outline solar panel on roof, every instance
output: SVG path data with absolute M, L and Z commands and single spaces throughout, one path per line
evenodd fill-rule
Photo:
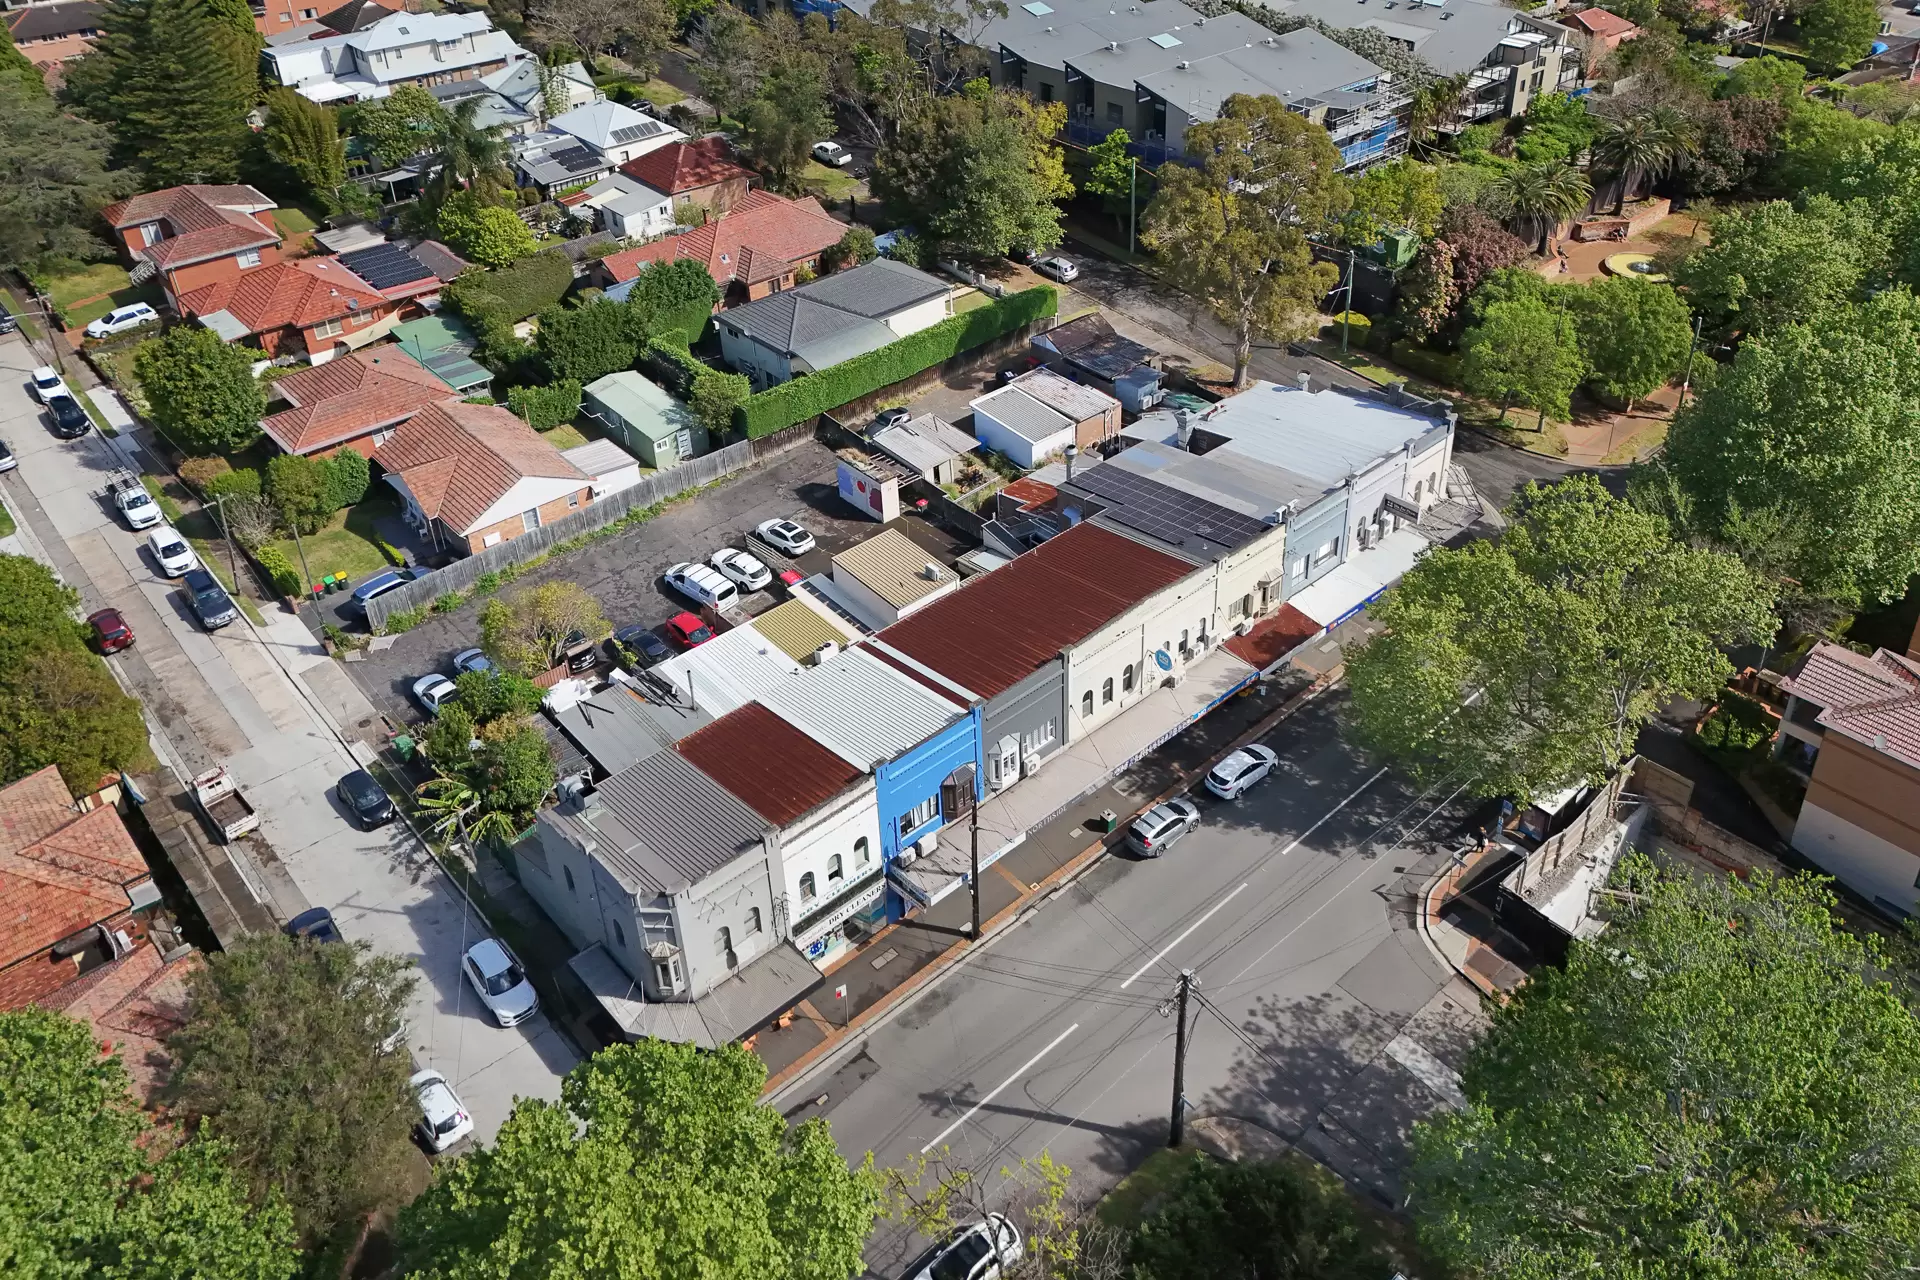
M 433 278 L 434 273 L 402 246 L 386 243 L 340 255 L 341 263 L 375 289 L 383 291 L 414 281 Z
M 583 145 L 566 148 L 549 153 L 547 159 L 551 162 L 559 164 L 571 171 L 599 167 L 602 163 L 596 153 Z
M 616 145 L 622 144 L 645 137 L 651 136 L 663 131 L 664 126 L 658 122 L 649 120 L 642 123 L 617 129 L 612 135 L 611 142 Z
M 1229 548 L 1245 545 L 1267 529 L 1266 523 L 1109 464 L 1099 466 L 1075 475 L 1074 485 L 1115 504 L 1103 513 L 1109 519 L 1175 546 L 1190 546 L 1202 541 Z
M 1021 6 L 1024 10 L 1035 16 L 1044 16 L 1052 13 L 1054 9 L 1039 0 L 1030 0 L 1032 1 Z
M 454 348 L 426 356 L 422 362 L 426 368 L 447 385 L 458 391 L 463 391 L 490 381 L 492 374 L 464 353 Z

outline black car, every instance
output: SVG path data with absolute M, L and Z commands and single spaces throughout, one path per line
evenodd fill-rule
M 672 656 L 673 651 L 651 628 L 639 625 L 632 625 L 616 631 L 607 643 L 608 656 L 617 662 L 625 660 L 622 651 L 630 654 L 640 667 L 650 667 Z
M 211 631 L 232 623 L 237 618 L 237 611 L 231 598 L 215 577 L 206 569 L 193 569 L 185 574 L 183 581 L 194 611 L 204 628 Z
M 365 830 L 372 830 L 395 819 L 396 811 L 391 798 L 366 770 L 356 770 L 341 778 L 336 788 L 337 797 L 352 813 L 357 823 Z
M 70 396 L 54 395 L 45 402 L 52 424 L 53 433 L 61 439 L 77 439 L 87 434 L 91 427 L 91 421 L 83 408 Z
M 344 941 L 329 911 L 322 907 L 314 907 L 300 913 L 283 925 L 283 932 L 291 937 L 307 939 L 320 943 L 338 943 Z

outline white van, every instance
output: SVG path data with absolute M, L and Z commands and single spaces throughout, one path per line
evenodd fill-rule
M 708 566 L 689 562 L 682 562 L 671 567 L 666 571 L 665 580 L 668 585 L 683 595 L 701 604 L 722 610 L 732 608 L 737 602 L 738 594 L 734 584 L 718 571 Z

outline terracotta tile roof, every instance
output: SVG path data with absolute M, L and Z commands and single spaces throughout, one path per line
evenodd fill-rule
M 521 479 L 531 477 L 578 479 L 584 486 L 590 479 L 520 418 L 502 407 L 449 401 L 427 405 L 396 430 L 395 435 L 377 450 L 373 459 L 403 478 L 426 515 L 464 533 Z
M 170 1074 L 171 1062 L 164 1043 L 186 1022 L 187 980 L 205 964 L 197 951 L 170 962 L 164 960 L 157 946 L 147 942 L 124 956 L 78 978 L 38 1003 L 89 1023 L 97 1041 L 108 1051 L 118 1053 L 129 1075 L 136 1098 L 150 1104 Z
M 159 221 L 166 229 L 168 238 L 139 252 L 162 268 L 207 260 L 249 248 L 279 244 L 282 238 L 269 220 L 254 215 L 275 208 L 274 202 L 254 187 L 242 185 L 187 185 L 139 195 L 107 207 L 102 214 L 117 231 Z
M 675 750 L 771 823 L 783 827 L 846 789 L 861 776 L 847 761 L 758 702 L 740 707 L 678 742 Z
M 402 422 L 426 405 L 455 397 L 448 387 L 395 344 L 362 349 L 280 379 L 273 387 L 292 406 L 265 418 L 261 427 L 287 452 L 304 454 Z
M 621 170 L 659 192 L 675 195 L 738 179 L 752 179 L 753 173 L 733 161 L 726 140 L 720 137 L 708 137 L 696 141 L 672 143 L 622 164 Z
M 1568 24 L 1577 26 L 1597 36 L 1611 36 L 1622 37 L 1636 33 L 1640 30 L 1634 23 L 1607 10 L 1595 7 L 1583 10 L 1564 19 Z
M 1869 657 L 1829 642 L 1819 642 L 1803 661 L 1801 669 L 1781 685 L 1785 690 L 1822 708 L 1816 723 L 1891 756 L 1914 768 L 1920 768 L 1920 663 L 1881 649 Z
M 848 228 L 826 214 L 816 200 L 788 201 L 758 190 L 750 191 L 725 214 L 702 227 L 603 258 L 603 266 L 617 283 L 635 278 L 643 266 L 684 258 L 700 259 L 722 288 L 736 279 L 749 284 L 779 277 L 793 264 L 813 258 L 840 240 Z
M 235 318 L 249 334 L 263 334 L 290 327 L 304 328 L 360 311 L 374 311 L 388 306 L 387 298 L 332 258 L 311 258 L 275 264 L 246 272 L 187 293 L 179 300 L 183 312 L 199 318 L 223 311 Z
M 1264 670 L 1283 659 L 1300 645 L 1320 634 L 1323 626 L 1289 604 L 1283 604 L 1279 610 L 1254 624 L 1245 636 L 1231 636 L 1222 647 L 1258 670 Z
M 877 639 L 986 699 L 1000 694 L 1131 607 L 1196 571 L 1192 565 L 1099 527 L 1083 522 L 876 634 Z
M 64 938 L 130 909 L 127 887 L 149 877 L 149 868 L 114 809 L 105 805 L 83 814 L 77 811 L 55 767 L 51 766 L 0 790 L 0 968 L 34 955 Z

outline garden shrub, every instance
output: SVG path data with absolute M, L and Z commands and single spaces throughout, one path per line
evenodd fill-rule
M 251 499 L 261 497 L 262 483 L 259 472 L 248 468 L 226 470 L 216 475 L 200 488 L 208 502 L 222 497 L 230 499 L 239 498 Z
M 1456 387 L 1460 385 L 1460 357 L 1429 350 L 1404 339 L 1393 344 L 1389 353 L 1392 360 L 1411 373 L 1443 386 Z
M 580 382 L 570 379 L 562 379 L 548 386 L 517 386 L 508 391 L 508 404 L 512 412 L 523 419 L 536 431 L 545 431 L 572 421 L 580 412 L 582 389 Z
M 268 464 L 266 483 L 267 495 L 275 513 L 282 522 L 304 534 L 317 532 L 337 508 L 333 506 L 330 468 L 322 460 L 298 455 L 284 454 L 274 457 Z
M 296 596 L 302 593 L 303 585 L 301 575 L 285 554 L 278 547 L 264 546 L 254 552 L 255 559 L 268 577 L 274 590 L 282 596 Z
M 468 271 L 446 287 L 446 298 L 463 316 L 477 325 L 494 318 L 512 323 L 528 318 L 559 302 L 573 283 L 572 264 L 563 252 L 552 250 L 530 255 L 495 271 Z
M 648 345 L 641 357 L 641 369 L 673 394 L 684 399 L 690 392 L 694 381 L 709 369 L 692 355 L 685 345 L 669 339 L 655 338 Z
M 336 510 L 356 505 L 365 497 L 371 478 L 369 460 L 363 455 L 352 448 L 343 448 L 326 461 L 331 500 Z
M 195 491 L 204 494 L 209 492 L 209 486 L 212 481 L 232 470 L 230 463 L 223 457 L 189 457 L 179 465 L 179 474 Z

